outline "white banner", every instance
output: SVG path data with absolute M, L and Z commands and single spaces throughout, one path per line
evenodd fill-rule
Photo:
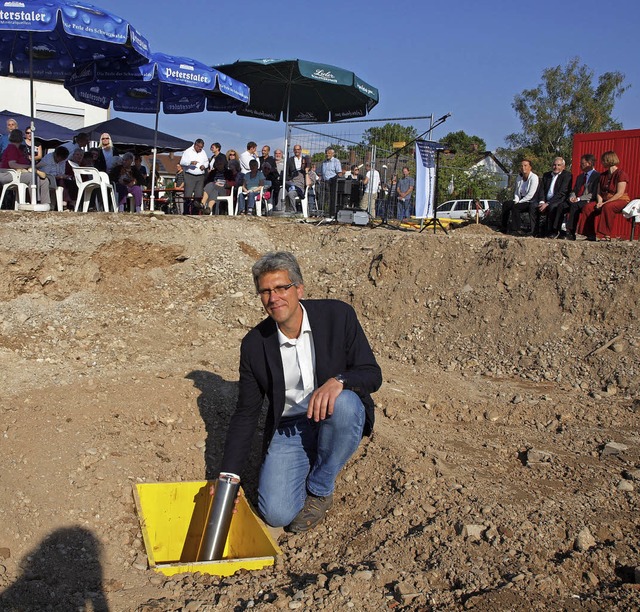
M 416 143 L 416 186 L 415 190 L 416 196 L 416 217 L 421 218 L 429 218 L 433 217 L 434 200 L 436 189 L 436 151 L 445 149 L 440 143 L 431 141 L 418 140 Z

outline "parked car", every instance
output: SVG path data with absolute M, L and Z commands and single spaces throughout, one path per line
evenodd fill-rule
M 442 218 L 470 220 L 475 218 L 476 212 L 475 204 L 473 199 L 459 199 L 447 201 L 437 207 L 437 216 Z M 492 210 L 501 204 L 496 200 L 480 199 L 479 202 L 480 210 L 479 208 L 480 218 L 482 218 Z

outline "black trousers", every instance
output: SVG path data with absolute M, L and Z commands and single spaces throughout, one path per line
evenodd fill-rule
M 503 232 L 512 231 L 520 231 L 521 227 L 521 212 L 528 212 L 531 220 L 531 232 L 533 233 L 535 226 L 534 216 L 537 210 L 537 204 L 534 200 L 528 201 L 522 201 L 516 202 L 512 200 L 503 202 L 502 207 L 502 211 L 501 228 Z
M 588 202 L 585 200 L 579 200 L 576 202 L 570 202 L 569 207 L 566 224 L 567 232 L 574 234 L 576 233 L 578 218 L 580 213 L 585 206 Z

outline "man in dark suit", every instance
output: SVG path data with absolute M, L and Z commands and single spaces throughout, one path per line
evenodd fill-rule
M 239 473 L 245 464 L 265 396 L 269 402 L 264 434 L 263 456 L 258 489 L 258 509 L 267 523 L 273 526 L 286 526 L 293 532 L 306 531 L 321 522 L 332 503 L 336 477 L 358 446 L 362 436 L 371 434 L 374 421 L 374 405 L 370 395 L 380 387 L 382 380 L 381 372 L 353 308 L 344 302 L 333 300 L 303 300 L 304 286 L 301 271 L 294 256 L 286 251 L 265 254 L 252 268 L 254 281 L 263 306 L 269 316 L 247 334 L 241 344 L 239 395 L 236 410 L 230 421 L 221 468 L 223 472 Z
M 560 238 L 563 218 L 568 208 L 568 199 L 571 188 L 572 176 L 565 168 L 566 164 L 563 158 L 557 156 L 553 162 L 552 171 L 544 173 L 542 179 L 538 196 L 539 202 L 534 214 L 534 221 L 537 234 L 544 237 Z M 547 215 L 543 224 L 541 218 L 542 214 Z
M 581 173 L 577 178 L 574 188 L 569 197 L 569 211 L 567 216 L 566 229 L 566 239 L 571 240 L 576 240 L 576 231 L 578 218 L 581 211 L 588 202 L 597 202 L 597 193 L 600 175 L 594 168 L 595 162 L 595 156 L 592 154 L 584 154 L 580 160 Z

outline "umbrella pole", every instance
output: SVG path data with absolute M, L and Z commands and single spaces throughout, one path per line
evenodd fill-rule
M 285 207 L 284 203 L 286 198 L 286 175 L 288 155 L 289 124 L 290 106 L 290 96 L 291 90 L 290 85 L 292 77 L 290 74 L 287 96 L 287 103 L 285 127 L 284 152 L 283 150 L 284 163 L 282 181 L 282 185 L 280 191 L 280 195 L 281 209 L 285 211 Z
M 29 62 L 30 84 L 30 104 L 31 126 L 31 140 L 32 144 L 31 159 L 31 204 L 34 211 L 36 210 L 37 198 L 37 178 L 35 166 L 35 146 L 34 95 L 33 66 L 33 54 L 32 33 L 29 31 Z
M 155 212 L 155 194 L 156 172 L 157 150 L 157 139 L 159 118 L 160 104 L 162 82 L 158 82 L 158 89 L 155 121 L 154 142 L 153 152 L 152 175 L 150 201 L 150 211 Z

